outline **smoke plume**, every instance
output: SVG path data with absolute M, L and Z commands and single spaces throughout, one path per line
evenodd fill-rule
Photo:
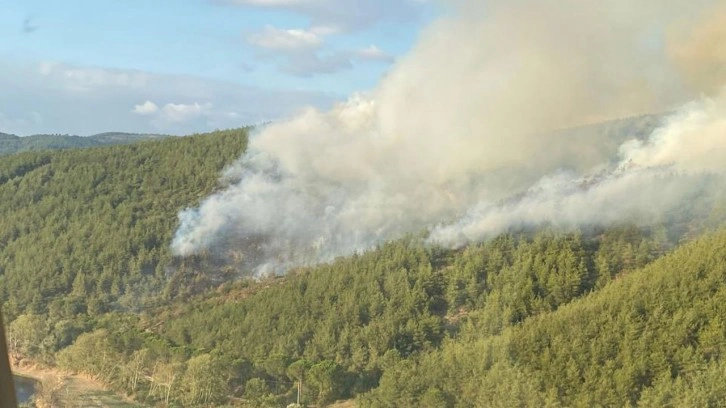
M 257 272 L 323 261 L 373 247 L 375 243 L 428 229 L 432 242 L 453 246 L 485 238 L 513 227 L 547 224 L 566 227 L 619 221 L 660 222 L 675 212 L 702 206 L 726 185 L 726 101 L 725 82 L 726 7 L 717 8 L 717 0 L 638 1 L 541 0 L 451 1 L 448 14 L 424 31 L 417 46 L 394 66 L 378 87 L 368 93 L 355 95 L 326 113 L 311 108 L 289 120 L 267 126 L 251 138 L 248 153 L 223 174 L 224 189 L 204 200 L 198 208 L 183 210 L 172 248 L 181 257 L 202 251 L 239 252 Z M 669 111 L 665 116 L 640 116 Z

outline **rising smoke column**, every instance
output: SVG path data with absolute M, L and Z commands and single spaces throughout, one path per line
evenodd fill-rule
M 369 248 L 382 241 L 429 228 L 432 242 L 454 245 L 482 239 L 512 227 L 548 224 L 570 226 L 627 219 L 660 220 L 682 206 L 695 205 L 704 190 L 723 189 L 724 130 L 724 71 L 726 56 L 717 45 L 726 43 L 726 7 L 716 8 L 717 1 L 700 0 L 663 3 L 656 0 L 607 2 L 564 0 L 471 2 L 452 1 L 450 14 L 428 28 L 413 51 L 399 61 L 376 90 L 355 96 L 326 113 L 311 108 L 291 120 L 267 126 L 251 138 L 248 153 L 223 175 L 224 189 L 180 214 L 180 226 L 171 248 L 181 257 L 206 250 L 243 252 L 252 267 L 282 270 L 290 266 L 318 262 Z M 675 111 L 650 135 L 604 132 L 583 136 L 559 130 L 616 118 L 663 111 Z

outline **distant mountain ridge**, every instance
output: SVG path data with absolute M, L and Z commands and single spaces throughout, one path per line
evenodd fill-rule
M 0 132 L 0 155 L 7 155 L 27 151 L 55 150 L 66 149 L 95 147 L 111 145 L 136 143 L 141 141 L 154 140 L 168 137 L 171 135 L 155 134 L 146 134 L 115 132 L 109 132 L 101 133 L 90 136 L 63 135 L 57 134 L 42 134 L 22 137 L 10 134 Z

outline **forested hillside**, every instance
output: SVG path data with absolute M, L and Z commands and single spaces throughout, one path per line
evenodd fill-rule
M 725 363 L 726 331 L 723 324 L 726 311 L 726 231 L 710 234 L 580 300 L 571 303 L 552 313 L 546 313 L 491 336 L 477 324 L 478 316 L 465 325 L 457 338 L 448 340 L 440 349 L 406 361 L 396 356 L 395 363 L 384 373 L 379 388 L 361 398 L 362 406 L 526 406 L 575 406 L 718 407 L 726 405 Z
M 246 129 L 182 138 L 175 138 L 135 145 L 36 153 L 24 153 L 0 159 L 0 255 L 0 295 L 5 302 L 4 310 L 9 320 L 21 313 L 49 314 L 58 319 L 84 313 L 95 315 L 116 307 L 135 308 L 164 287 L 171 256 L 167 247 L 176 223 L 177 210 L 195 202 L 214 189 L 221 169 L 240 155 L 246 144 Z
M 217 188 L 219 172 L 246 148 L 247 130 L 243 129 L 133 145 L 12 155 L 0 159 L 0 289 L 12 356 L 87 374 L 142 403 L 160 406 L 284 406 L 296 400 L 297 382 L 302 381 L 302 402 L 322 406 L 340 399 L 354 399 L 360 407 L 597 406 L 723 406 L 726 402 L 723 361 L 726 264 L 726 233 L 719 228 L 723 207 L 703 211 L 709 219 L 641 227 L 624 224 L 565 231 L 547 228 L 511 232 L 482 243 L 455 250 L 427 245 L 425 233 L 382 244 L 373 250 L 319 266 L 289 271 L 287 276 L 257 280 L 241 278 L 235 269 L 203 256 L 175 259 L 168 250 L 179 210 L 191 206 Z
M 303 380 L 303 401 L 324 405 L 339 399 L 356 397 L 359 407 L 417 406 L 436 407 L 521 406 L 668 405 L 722 406 L 726 390 L 721 383 L 721 357 L 726 338 L 722 325 L 723 283 L 726 278 L 726 232 L 712 233 L 671 253 L 663 230 L 649 232 L 625 226 L 584 233 L 541 232 L 524 235 L 509 235 L 459 251 L 425 248 L 415 237 L 381 246 L 377 250 L 311 269 L 300 270 L 284 278 L 229 283 L 212 292 L 141 315 L 110 314 L 95 320 L 94 327 L 57 356 L 58 365 L 93 375 L 147 403 L 167 402 L 181 406 L 228 403 L 243 406 L 282 406 L 295 400 L 296 381 Z
M 120 144 L 130 144 L 142 141 L 162 139 L 169 136 L 156 134 L 140 134 L 116 132 L 103 133 L 86 137 L 70 135 L 59 135 L 61 134 L 49 135 L 45 134 L 22 137 L 17 136 L 0 132 L 0 155 L 6 155 L 29 151 L 39 151 L 95 147 Z

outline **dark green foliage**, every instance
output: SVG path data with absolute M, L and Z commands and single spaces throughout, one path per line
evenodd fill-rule
M 184 306 L 171 307 L 157 317 L 160 323 L 156 332 L 176 344 L 204 351 L 214 350 L 232 359 L 252 362 L 257 378 L 266 379 L 272 393 L 291 398 L 290 389 L 304 376 L 306 402 L 326 402 L 355 395 L 375 387 L 380 378 L 395 378 L 395 384 L 380 384 L 392 390 L 383 400 L 399 396 L 394 406 L 408 406 L 414 401 L 431 406 L 444 402 L 454 404 L 454 395 L 433 382 L 428 385 L 421 382 L 417 374 L 404 374 L 408 370 L 413 370 L 419 358 L 434 353 L 454 338 L 466 344 L 484 337 L 495 336 L 536 316 L 548 313 L 594 290 L 600 279 L 596 260 L 609 263 L 608 280 L 646 264 L 664 250 L 653 251 L 653 256 L 628 257 L 627 269 L 617 246 L 657 247 L 655 236 L 635 228 L 621 227 L 589 234 L 542 232 L 527 236 L 504 235 L 492 241 L 455 251 L 424 247 L 415 237 L 385 244 L 373 251 L 309 269 L 295 271 L 285 278 L 271 278 L 258 283 L 227 286 L 219 295 L 198 298 Z M 523 371 L 500 365 L 496 376 L 522 377 Z M 521 385 L 522 397 L 539 394 L 533 384 Z M 430 374 L 450 375 L 430 367 Z
M 480 407 L 543 406 L 725 406 L 726 342 L 726 232 L 711 233 L 691 243 L 682 243 L 717 223 L 701 220 L 647 229 L 625 225 L 566 232 L 545 230 L 508 234 L 459 250 L 428 247 L 417 236 L 386 243 L 371 251 L 319 266 L 292 271 L 285 277 L 233 280 L 228 267 L 204 256 L 173 260 L 168 248 L 181 209 L 192 206 L 216 188 L 219 171 L 244 151 L 247 133 L 245 129 L 124 146 L 13 155 L 0 158 L 0 297 L 7 317 L 12 354 L 85 373 L 138 400 L 164 406 L 284 406 L 295 401 L 301 381 L 301 403 L 322 406 L 336 400 L 356 397 L 360 406 Z M 709 220 L 723 219 L 715 209 Z
M 196 202 L 215 188 L 220 170 L 240 155 L 246 145 L 246 129 L 182 138 L 175 138 L 135 145 L 41 153 L 27 153 L 3 158 L 0 162 L 0 249 L 0 299 L 6 303 L 4 310 L 10 320 L 22 313 L 49 313 L 55 321 L 83 313 L 98 315 L 118 307 L 138 309 L 166 284 L 165 269 L 171 258 L 168 245 L 177 222 L 176 215 L 179 210 Z
M 361 406 L 411 406 L 432 398 L 429 390 L 434 389 L 437 395 L 451 398 L 452 406 L 695 406 L 723 406 L 726 401 L 726 387 L 722 381 L 725 364 L 723 357 L 726 338 L 723 322 L 726 311 L 726 231 L 704 237 L 643 269 L 623 277 L 597 293 L 503 331 L 500 335 L 491 337 L 482 332 L 474 333 L 466 340 L 447 341 L 440 349 L 400 362 L 384 373 L 379 388 L 361 398 Z M 410 383 L 401 383 L 406 378 L 416 379 Z
M 619 227 L 587 234 L 546 232 L 524 235 L 507 235 L 457 252 L 425 247 L 415 238 L 388 243 L 371 252 L 337 260 L 331 264 L 295 271 L 285 278 L 271 278 L 258 282 L 240 281 L 138 317 L 110 314 L 95 318 L 95 332 L 83 335 L 59 355 L 58 362 L 66 368 L 84 371 L 141 400 L 189 405 L 219 403 L 235 397 L 249 406 L 282 405 L 296 401 L 297 383 L 302 380 L 302 402 L 322 404 L 359 395 L 362 406 L 467 406 L 576 405 L 595 403 L 599 398 L 617 404 L 637 401 L 642 371 L 609 374 L 616 382 L 604 385 L 601 393 L 584 400 L 572 396 L 580 390 L 583 362 L 567 353 L 575 348 L 567 342 L 589 346 L 600 341 L 611 348 L 623 339 L 611 340 L 597 333 L 603 323 L 581 330 L 588 340 L 570 338 L 543 343 L 564 355 L 542 348 L 543 333 L 524 335 L 524 329 L 571 309 L 570 304 L 604 284 L 603 294 L 630 277 L 622 278 L 629 271 L 635 276 L 648 273 L 638 269 L 664 252 L 668 243 L 659 243 L 660 235 L 629 227 Z M 581 318 L 555 324 L 552 335 L 577 336 L 571 330 Z M 714 354 L 720 353 L 719 325 L 709 331 Z M 80 277 L 73 282 L 70 297 L 87 285 Z M 613 355 L 607 355 L 598 358 L 596 377 Z M 625 248 L 657 248 L 634 257 Z M 601 273 L 607 271 L 609 280 L 619 281 L 605 286 Z M 108 359 L 123 363 L 110 367 L 102 365 Z
M 138 134 L 115 132 L 110 133 L 104 133 L 86 137 L 56 134 L 54 135 L 37 135 L 22 137 L 0 133 L 0 155 L 6 155 L 29 151 L 43 151 L 52 150 L 85 148 L 119 144 L 127 144 L 164 138 L 169 136 L 165 135 L 151 134 Z

